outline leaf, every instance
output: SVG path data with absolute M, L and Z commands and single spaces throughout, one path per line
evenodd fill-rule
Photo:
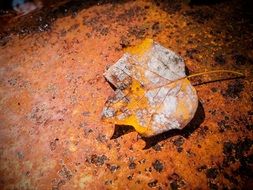
M 183 59 L 170 50 L 164 47 L 150 39 L 147 39 L 137 46 L 130 49 L 113 65 L 104 73 L 105 78 L 116 88 L 115 94 L 106 101 L 102 114 L 102 119 L 108 122 L 119 125 L 131 125 L 143 136 L 148 137 L 159 134 L 172 129 L 182 129 L 190 122 L 194 115 L 198 106 L 198 97 L 196 91 L 188 79 L 193 76 L 201 75 L 206 73 L 195 74 L 187 77 L 185 73 L 185 65 Z M 226 73 L 231 71 L 222 70 Z M 219 71 L 211 71 L 214 72 L 221 72 Z

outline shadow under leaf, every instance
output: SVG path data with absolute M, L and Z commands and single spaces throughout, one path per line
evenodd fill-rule
M 135 131 L 134 127 L 129 125 L 115 125 L 115 129 L 113 134 L 111 138 L 111 139 L 115 139 L 121 136 L 129 133 Z

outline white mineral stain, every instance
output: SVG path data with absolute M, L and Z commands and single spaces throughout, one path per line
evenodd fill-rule
M 112 117 L 113 117 L 115 113 L 113 108 L 109 107 L 105 107 L 103 110 L 102 115 L 107 118 Z
M 162 102 L 168 94 L 170 89 L 169 89 L 165 87 L 161 87 L 159 90 L 159 92 L 158 92 L 156 97 L 154 98 L 156 98 L 156 102 L 161 103 L 162 103 Z
M 145 97 L 147 98 L 150 106 L 154 106 L 155 104 L 154 97 L 157 92 L 159 89 L 154 89 L 156 90 L 151 90 L 145 93 Z
M 118 121 L 119 120 L 122 120 L 126 118 L 126 114 L 124 113 L 123 113 L 117 116 Z
M 180 129 L 181 125 L 176 119 L 174 119 L 170 118 L 170 119 L 166 125 L 165 125 L 167 130 L 174 129 Z
M 145 76 L 148 80 L 154 84 L 155 84 L 159 83 L 160 79 L 160 77 L 159 77 L 155 74 L 148 70 L 145 71 Z
M 153 129 L 156 133 L 157 134 L 173 129 L 180 129 L 180 124 L 177 120 L 170 117 L 167 117 L 163 114 L 156 114 L 154 117 L 154 119 L 152 123 L 152 131 Z
M 196 97 L 197 97 L 196 91 L 193 87 L 189 85 L 189 86 L 186 87 L 186 92 L 189 96 L 190 100 L 193 102 L 197 102 L 198 101 Z
M 141 126 L 146 127 L 147 127 L 146 124 L 146 122 L 144 118 L 145 116 L 146 113 L 147 115 L 147 111 L 143 109 L 144 110 L 139 109 L 138 111 L 137 109 L 136 116 L 137 118 L 139 123 L 140 123 Z
M 161 87 L 160 89 L 149 90 L 149 91 L 145 93 L 145 97 L 147 98 L 149 103 L 152 107 L 159 106 L 165 98 L 168 93 L 169 89 L 165 87 Z
M 158 60 L 159 64 L 162 64 L 163 71 L 165 71 L 162 76 L 167 78 L 171 80 L 175 80 L 181 78 L 185 76 L 185 65 L 182 59 L 172 51 L 156 43 L 155 44 L 152 49 L 152 57 L 157 60 Z
M 166 124 L 167 120 L 167 119 L 164 114 L 156 114 L 154 117 L 154 122 L 162 125 Z
M 178 96 L 178 93 L 182 92 L 180 91 L 181 89 L 181 83 L 177 83 L 176 87 L 175 85 L 172 87 L 171 88 L 168 94 L 168 95 L 177 96 Z
M 176 111 L 178 102 L 177 103 L 177 98 L 173 96 L 167 96 L 165 99 L 165 100 L 163 104 L 162 111 L 161 109 L 162 113 L 164 113 L 167 117 L 169 116 Z

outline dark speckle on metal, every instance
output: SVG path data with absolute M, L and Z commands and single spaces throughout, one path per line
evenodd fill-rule
M 253 53 L 252 10 L 252 0 L 213 1 L 139 1 L 59 1 L 41 0 L 43 6 L 22 16 L 11 10 L 0 10 L 0 161 L 0 185 L 2 189 L 134 189 L 253 189 L 252 174 L 253 135 L 252 130 Z M 177 53 L 183 58 L 190 73 L 219 69 L 231 69 L 245 72 L 245 79 L 226 80 L 195 86 L 201 103 L 192 122 L 182 130 L 174 130 L 149 138 L 142 138 L 129 126 L 124 128 L 118 125 L 114 131 L 113 124 L 108 124 L 101 121 L 101 113 L 107 98 L 114 93 L 103 77 L 103 73 L 124 54 L 124 49 L 140 43 L 145 38 L 150 38 Z M 206 80 L 217 76 L 206 76 Z M 107 114 L 114 114 L 109 110 Z

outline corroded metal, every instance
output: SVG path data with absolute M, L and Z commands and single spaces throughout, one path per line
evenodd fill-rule
M 45 7 L 39 12 L 20 18 L 17 24 L 15 19 L 1 25 L 0 54 L 0 189 L 176 189 L 221 189 L 244 188 L 249 189 L 252 166 L 250 159 L 252 154 L 252 61 L 253 57 L 252 46 L 253 35 L 249 17 L 252 11 L 247 11 L 247 1 L 234 0 L 227 3 L 219 3 L 212 5 L 189 5 L 184 3 L 169 1 L 162 3 L 150 1 L 136 1 L 116 3 L 86 3 L 70 4 L 53 9 Z M 174 131 L 150 138 L 140 138 L 136 132 L 125 131 L 124 135 L 111 139 L 113 132 L 113 126 L 102 123 L 100 115 L 107 97 L 114 94 L 103 76 L 103 72 L 123 55 L 124 48 L 140 43 L 145 38 L 151 38 L 182 56 L 190 73 L 197 73 L 205 70 L 237 68 L 245 73 L 247 78 L 221 81 L 195 86 L 200 100 L 201 106 L 191 124 L 181 131 Z M 202 82 L 225 76 L 217 76 L 201 78 Z

